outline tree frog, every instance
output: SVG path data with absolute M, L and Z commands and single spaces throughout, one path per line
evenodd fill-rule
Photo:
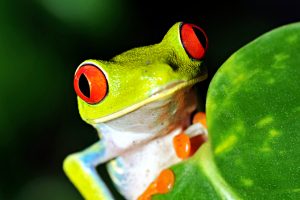
M 96 129 L 99 134 L 100 140 L 84 150 L 70 155 L 64 161 L 63 168 L 69 178 L 78 189 L 85 199 L 93 200 L 106 199 L 113 199 L 113 196 L 97 172 L 96 167 L 101 164 L 107 162 L 107 170 L 114 184 L 120 193 L 127 199 L 150 199 L 152 194 L 169 191 L 176 177 L 167 168 L 189 157 L 193 151 L 192 138 L 206 134 L 206 129 L 201 113 L 195 119 L 195 124 L 191 122 L 191 116 L 195 112 L 197 104 L 196 96 L 192 86 L 196 83 L 203 80 L 208 76 L 201 64 L 207 49 L 208 40 L 206 34 L 200 27 L 189 23 L 177 22 L 169 30 L 160 43 L 144 47 L 135 48 L 114 57 L 108 61 L 89 59 L 80 64 L 75 73 L 74 80 L 74 86 L 78 99 L 78 107 L 81 118 Z

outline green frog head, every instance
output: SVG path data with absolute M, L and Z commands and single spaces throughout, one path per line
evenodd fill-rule
M 171 27 L 160 43 L 153 45 L 142 47 L 132 49 L 114 57 L 108 61 L 89 59 L 80 64 L 75 73 L 74 83 L 74 87 L 78 97 L 78 106 L 81 117 L 87 122 L 91 124 L 108 121 L 125 115 L 145 105 L 163 98 L 174 94 L 181 89 L 192 85 L 206 78 L 206 70 L 201 66 L 202 60 L 206 52 L 208 43 L 206 35 L 203 30 L 195 25 L 186 23 L 179 22 Z

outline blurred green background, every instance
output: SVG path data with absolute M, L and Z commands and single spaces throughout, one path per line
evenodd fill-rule
M 209 48 L 205 62 L 208 68 L 209 76 L 208 80 L 199 85 L 204 100 L 209 81 L 219 66 L 236 50 L 263 33 L 281 25 L 300 20 L 300 2 L 288 0 L 284 1 L 275 0 L 259 1 L 227 1 L 221 4 L 216 1 L 169 1 L 133 1 L 111 0 L 39 0 L 17 1 L 1 0 L 0 5 L 0 55 L 1 61 L 0 84 L 0 152 L 1 163 L 0 168 L 0 199 L 26 200 L 55 199 L 69 200 L 83 199 L 65 176 L 62 170 L 62 161 L 69 153 L 83 149 L 97 140 L 96 131 L 81 120 L 77 108 L 76 97 L 72 84 L 73 75 L 77 66 L 86 59 L 91 58 L 108 59 L 124 51 L 134 47 L 152 44 L 160 41 L 168 29 L 177 21 L 184 21 L 198 24 L 206 31 L 209 38 Z

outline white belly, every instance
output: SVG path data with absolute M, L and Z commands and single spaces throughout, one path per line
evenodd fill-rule
M 181 160 L 176 155 L 173 145 L 173 137 L 189 126 L 191 122 L 191 114 L 196 108 L 196 100 L 195 93 L 189 88 L 185 88 L 171 95 L 152 103 L 146 105 L 133 112 L 126 114 L 126 116 L 109 121 L 104 124 L 96 124 L 95 126 L 98 130 L 106 146 L 107 153 L 112 154 L 107 157 L 118 157 L 108 163 L 108 169 L 110 176 L 122 195 L 127 199 L 137 200 L 137 198 L 159 174 L 164 169 L 168 168 Z
M 136 200 L 140 194 L 142 194 L 153 180 L 157 177 L 162 170 L 168 168 L 172 165 L 182 160 L 177 157 L 175 151 L 173 147 L 173 137 L 178 134 L 183 130 L 177 129 L 165 136 L 155 139 L 145 145 L 139 147 L 133 150 L 127 152 L 123 155 L 108 163 L 108 170 L 111 177 L 113 181 L 122 195 L 127 199 L 132 200 Z

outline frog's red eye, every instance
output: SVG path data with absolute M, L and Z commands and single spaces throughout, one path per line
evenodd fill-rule
M 187 53 L 191 58 L 199 60 L 203 58 L 205 54 L 206 53 L 208 40 L 205 32 L 199 27 L 193 24 L 182 24 L 180 32 L 181 40 L 182 43 L 184 48 Z
M 93 104 L 99 103 L 106 95 L 108 90 L 107 81 L 105 76 L 103 72 L 97 67 L 93 65 L 89 64 L 81 66 L 77 71 L 76 71 L 74 79 L 74 88 L 77 95 L 83 100 L 88 103 Z

